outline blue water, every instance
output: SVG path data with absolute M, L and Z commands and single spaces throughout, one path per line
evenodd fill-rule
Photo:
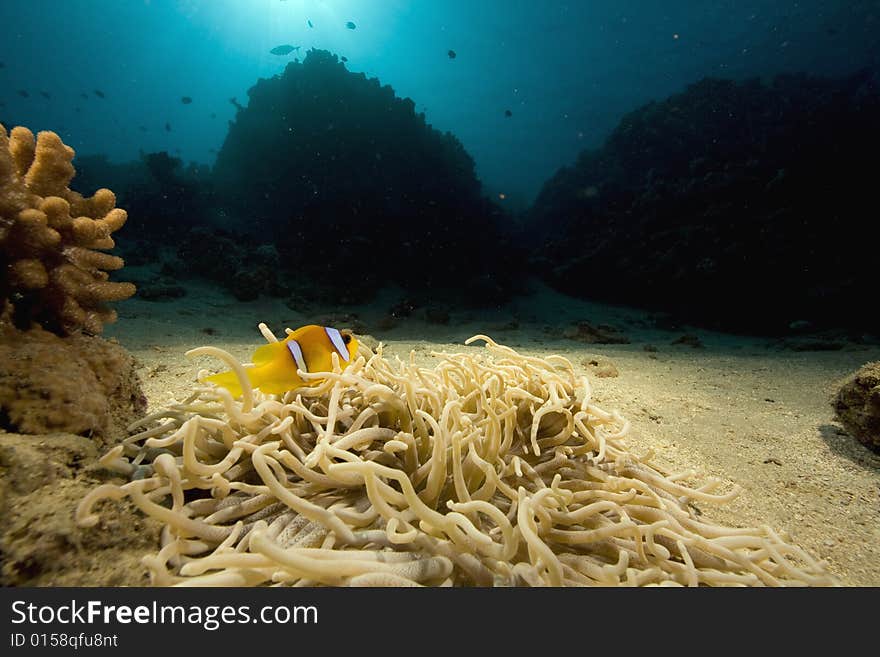
M 229 98 L 247 105 L 247 90 L 260 78 L 275 75 L 312 46 L 346 56 L 350 70 L 363 72 L 393 86 L 398 95 L 411 97 L 433 127 L 456 134 L 473 158 L 487 194 L 504 194 L 507 208 L 523 208 L 532 201 L 544 181 L 561 166 L 572 163 L 582 148 L 598 146 L 625 113 L 650 99 L 661 99 L 706 75 L 737 79 L 795 71 L 838 76 L 877 63 L 880 56 L 880 1 L 734 0 L 721 1 L 617 0 L 564 1 L 484 0 L 401 1 L 397 0 L 4 0 L 0 5 L 0 121 L 57 131 L 80 155 L 102 153 L 117 162 L 137 159 L 140 152 L 167 151 L 187 161 L 211 164 L 236 111 Z M 301 47 L 286 57 L 268 51 L 282 43 Z

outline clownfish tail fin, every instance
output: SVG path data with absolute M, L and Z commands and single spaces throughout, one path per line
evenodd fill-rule
M 242 394 L 242 390 L 240 382 L 234 371 L 227 371 L 205 377 L 202 382 L 210 382 L 226 389 L 231 393 L 233 397 L 237 397 Z M 252 368 L 246 368 L 245 370 L 250 378 L 252 385 L 255 384 L 251 375 Z

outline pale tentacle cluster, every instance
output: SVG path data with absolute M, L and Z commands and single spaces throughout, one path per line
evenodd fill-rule
M 670 475 L 629 451 L 624 441 L 630 424 L 617 413 L 604 411 L 592 402 L 590 384 L 564 357 L 528 357 L 484 337 L 487 349 L 435 355 L 439 362 L 433 369 L 386 358 L 365 348 L 346 370 L 304 376 L 323 379 L 319 385 L 277 397 L 254 392 L 242 377 L 244 393 L 237 401 L 221 388 L 198 387 L 187 400 L 143 419 L 131 436 L 104 456 L 103 464 L 132 478 L 127 484 L 99 486 L 81 502 L 77 515 L 81 525 L 96 525 L 95 504 L 101 499 L 129 497 L 144 513 L 164 523 L 161 550 L 143 560 L 155 585 L 295 585 L 407 586 L 422 585 L 823 585 L 836 583 L 819 562 L 769 528 L 729 528 L 701 520 L 694 504 L 728 502 L 738 491 L 719 493 L 717 479 L 690 487 L 683 483 L 695 473 Z M 225 351 L 205 347 L 189 353 L 217 356 L 243 377 L 241 365 Z

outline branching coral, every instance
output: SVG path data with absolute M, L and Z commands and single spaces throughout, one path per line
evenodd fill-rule
M 115 321 L 116 314 L 104 304 L 133 296 L 135 288 L 131 283 L 109 282 L 109 271 L 120 269 L 124 264 L 121 258 L 102 252 L 114 247 L 113 233 L 126 222 L 126 211 L 115 207 L 115 196 L 110 190 L 100 189 L 89 199 L 67 188 L 76 171 L 71 163 L 75 153 L 53 132 L 40 132 L 36 139 L 30 130 L 18 126 L 9 133 L 0 124 L 0 268 L 0 302 L 4 314 L 11 316 L 18 327 L 26 328 L 35 322 L 56 333 L 65 334 L 81 329 L 91 333 L 100 333 L 104 323 Z
M 144 513 L 165 523 L 161 550 L 143 560 L 157 585 L 503 585 L 807 585 L 835 583 L 822 564 L 769 528 L 730 528 L 709 523 L 693 505 L 727 502 L 737 491 L 716 492 L 721 483 L 713 479 L 692 487 L 683 483 L 692 473 L 665 475 L 647 456 L 637 457 L 623 442 L 630 425 L 617 413 L 604 411 L 592 401 L 590 384 L 563 357 L 530 358 L 481 336 L 489 351 L 437 355 L 440 365 L 431 369 L 391 360 L 365 349 L 346 370 L 310 375 L 324 379 L 319 385 L 277 397 L 254 392 L 243 377 L 244 396 L 236 401 L 223 389 L 200 387 L 185 402 L 156 413 L 132 428 L 139 431 L 108 452 L 102 463 L 131 477 L 129 484 L 99 486 L 81 502 L 77 515 L 82 526 L 98 522 L 94 507 L 102 499 L 130 498 Z M 207 346 L 189 353 L 218 357 L 234 370 L 243 369 L 227 352 Z

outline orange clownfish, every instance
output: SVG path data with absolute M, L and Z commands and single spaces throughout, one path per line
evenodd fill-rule
M 270 394 L 280 394 L 300 387 L 317 385 L 321 380 L 304 381 L 297 373 L 297 369 L 306 372 L 332 372 L 332 353 L 336 353 L 343 369 L 354 360 L 358 349 L 358 341 L 349 331 L 342 332 L 334 328 L 314 325 L 306 325 L 294 331 L 284 340 L 267 344 L 256 349 L 252 356 L 253 366 L 244 368 L 253 387 Z M 229 371 L 205 377 L 204 381 L 212 382 L 226 389 L 236 398 L 243 392 L 235 372 Z

